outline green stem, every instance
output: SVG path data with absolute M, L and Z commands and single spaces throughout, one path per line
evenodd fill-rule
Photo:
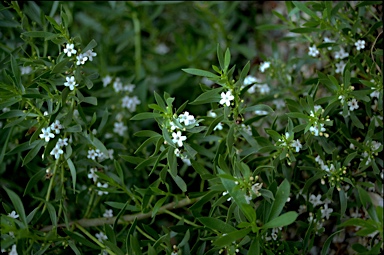
M 134 36 L 135 52 L 135 68 L 136 78 L 137 80 L 141 78 L 141 61 L 142 63 L 141 54 L 141 33 L 140 22 L 137 16 L 137 14 L 138 13 L 134 12 L 132 17 L 133 21 L 135 37 Z
M 198 225 L 178 215 L 168 210 L 164 210 L 165 213 L 170 215 L 177 219 L 182 220 L 186 223 L 192 226 L 197 227 L 202 227 Z
M 94 199 L 95 193 L 96 192 L 92 191 L 91 197 L 88 204 L 86 211 L 84 215 L 84 218 L 88 218 L 89 215 L 88 214 L 90 213 L 92 204 Z
M 101 247 L 101 248 L 107 250 L 109 254 L 114 255 L 116 254 L 109 249 L 102 243 L 96 238 L 92 235 L 84 228 L 80 225 L 76 223 L 75 222 L 75 227 L 76 227 L 80 230 L 86 235 L 93 241 Z
M 140 228 L 139 228 L 137 225 L 135 229 L 139 230 L 137 231 L 139 232 L 143 235 L 150 240 L 154 242 L 158 241 L 145 232 Z M 160 245 L 164 248 L 166 249 L 168 247 L 162 243 Z
M 47 202 L 49 201 L 51 192 L 53 188 L 54 184 L 54 180 L 56 176 L 57 168 L 58 164 L 58 160 L 56 160 L 55 163 L 53 173 L 51 178 L 50 181 L 48 189 L 45 200 Z M 46 208 L 46 203 L 45 203 L 42 211 L 42 215 L 45 212 Z

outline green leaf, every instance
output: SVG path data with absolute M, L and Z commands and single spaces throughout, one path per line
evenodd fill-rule
M 66 129 L 66 132 L 72 133 L 81 132 L 82 130 L 82 129 L 81 125 L 77 124 L 76 125 L 69 127 Z
M 268 218 L 268 222 L 271 221 L 279 215 L 283 209 L 284 206 L 287 201 L 288 198 L 290 193 L 290 185 L 287 179 L 284 179 L 284 180 L 280 185 L 277 190 L 273 204 L 272 203 L 271 211 Z
M 160 117 L 163 116 L 159 113 L 143 112 L 145 113 L 139 113 L 132 117 L 130 120 L 138 120 L 151 119 Z
M 25 157 L 23 161 L 23 166 L 24 166 L 28 163 L 33 159 L 34 159 L 39 152 L 41 148 L 45 143 L 45 141 L 44 140 L 40 140 L 36 143 L 35 147 L 32 148 Z
M 95 48 L 97 45 L 97 43 L 93 38 L 83 50 L 82 48 L 82 53 L 84 53 L 91 49 Z
M 16 88 L 23 94 L 25 93 L 25 89 L 21 82 L 21 73 L 18 65 L 16 60 L 12 54 L 11 53 L 10 59 L 11 57 L 11 66 L 13 74 L 14 75 Z
M 303 28 L 299 28 L 291 29 L 290 31 L 293 33 L 307 33 L 318 32 L 322 31 L 321 29 L 310 27 L 307 27 Z
M 68 167 L 69 167 L 72 179 L 72 183 L 73 191 L 75 194 L 76 178 L 76 169 L 71 159 L 69 157 L 67 160 Z
M 187 190 L 187 186 L 184 180 L 178 175 L 174 177 L 171 174 L 171 176 L 179 188 L 184 192 L 188 191 Z
M 64 58 L 63 60 L 56 64 L 53 68 L 51 72 L 53 74 L 62 73 L 66 71 L 68 67 L 66 66 L 69 60 L 69 58 Z
M 293 1 L 291 2 L 300 10 L 304 12 L 310 16 L 314 19 L 316 20 L 320 20 L 320 19 L 316 13 L 309 9 L 305 4 L 305 2 Z
M 214 230 L 216 230 L 222 233 L 228 233 L 236 231 L 237 229 L 231 225 L 227 223 L 216 218 L 208 217 L 201 217 L 197 219 L 205 226 Z
M 365 208 L 369 208 L 367 207 L 372 204 L 372 201 L 369 195 L 368 196 L 368 192 L 364 190 L 364 189 L 359 186 L 357 186 L 357 188 L 359 195 L 360 200 L 362 204 Z
M 23 196 L 24 196 L 30 192 L 33 187 L 35 187 L 36 183 L 44 177 L 46 173 L 43 168 L 42 170 L 37 171 L 29 180 L 24 191 Z
M 52 37 L 53 38 L 54 36 L 58 36 L 59 35 L 50 32 L 40 31 L 30 31 L 32 32 L 27 32 L 21 33 L 21 35 L 29 37 L 39 37 L 48 38 Z
M 222 88 L 217 88 L 215 89 L 209 90 L 199 95 L 194 101 L 189 104 L 193 105 L 197 105 L 202 104 L 215 102 L 219 102 L 221 98 L 220 94 L 219 93 L 224 89 Z
M 339 192 L 340 204 L 341 211 L 340 213 L 341 217 L 344 217 L 345 215 L 346 210 L 347 206 L 347 199 L 348 199 L 346 194 L 342 188 Z
M 151 217 L 153 218 L 157 213 L 160 208 L 164 203 L 166 201 L 167 197 L 166 196 L 162 198 L 157 201 L 154 206 L 152 210 L 152 212 Z
M 208 78 L 219 79 L 220 77 L 208 71 L 203 70 L 199 69 L 187 68 L 189 69 L 183 69 L 181 70 L 185 72 L 193 75 L 206 77 Z
M 265 111 L 269 113 L 270 114 L 274 113 L 273 109 L 270 106 L 262 104 L 258 104 L 260 105 L 256 105 L 245 108 L 244 112 L 245 111 L 247 112 L 252 111 Z
M 230 63 L 231 57 L 229 48 L 227 48 L 225 53 L 224 64 L 224 71 L 226 72 L 228 69 Z
M 73 240 L 69 240 L 68 243 L 68 244 L 72 250 L 73 250 L 76 255 L 81 255 L 81 253 L 77 247 L 76 246 Z
M 16 212 L 19 216 L 24 225 L 24 228 L 27 228 L 28 225 L 26 216 L 23 204 L 19 196 L 13 191 L 3 186 L 4 189 L 7 193 L 14 207 Z
M 346 231 L 343 229 L 340 230 L 333 233 L 328 237 L 324 243 L 321 251 L 321 255 L 325 255 L 329 254 L 329 248 L 334 236 L 338 234 L 343 231 Z
M 214 245 L 219 247 L 232 245 L 232 243 L 242 238 L 248 234 L 251 230 L 251 228 L 247 228 L 243 229 L 231 232 L 226 235 L 220 237 L 213 242 Z
M 290 211 L 279 216 L 266 223 L 266 224 L 261 227 L 264 228 L 272 228 L 281 227 L 289 225 L 294 222 L 297 219 L 298 215 L 299 214 L 293 211 Z
M 53 205 L 49 202 L 46 203 L 49 214 L 51 219 L 52 225 L 54 225 L 57 229 L 57 216 L 56 211 Z
M 81 244 L 89 247 L 93 249 L 100 250 L 100 247 L 97 245 L 96 245 L 90 241 L 80 234 L 76 232 L 72 232 L 66 229 L 63 229 L 64 232 L 75 241 L 79 242 Z

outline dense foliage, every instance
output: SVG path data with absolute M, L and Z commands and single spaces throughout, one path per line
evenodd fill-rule
M 380 155 L 383 149 L 383 40 L 382 3 L 374 1 L 264 2 L 199 2 L 168 1 L 92 2 L 76 1 L 30 2 L 5 2 L 0 5 L 0 160 L 2 212 L 1 223 L 1 250 L 10 254 L 323 254 L 380 254 L 383 249 L 383 159 Z

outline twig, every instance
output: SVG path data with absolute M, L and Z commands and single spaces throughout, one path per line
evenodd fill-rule
M 69 222 L 69 227 L 75 224 L 84 227 L 89 227 L 100 226 L 106 224 L 112 224 L 116 221 L 116 217 L 109 218 L 101 217 L 102 218 L 86 219 L 82 219 L 75 221 Z M 168 210 L 180 208 L 194 203 L 200 200 L 202 197 L 191 199 L 185 198 L 177 202 L 172 202 L 163 206 L 158 210 L 157 214 L 161 214 Z M 141 213 L 125 215 L 119 218 L 118 224 L 121 224 L 134 221 L 135 219 L 140 220 L 152 217 L 152 211 L 147 213 Z M 42 228 L 40 231 L 46 232 L 50 231 L 53 227 L 53 225 L 49 225 Z M 63 227 L 67 226 L 63 223 L 56 226 L 59 227 Z
M 375 61 L 373 54 L 373 49 L 378 39 L 381 35 L 383 32 L 384 31 L 381 31 L 376 38 L 374 42 L 371 47 L 371 56 L 372 60 L 375 64 L 377 70 L 381 73 L 382 73 L 381 69 L 380 68 Z

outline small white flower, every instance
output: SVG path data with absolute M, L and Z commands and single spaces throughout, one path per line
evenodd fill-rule
M 90 168 L 90 170 L 87 176 L 89 177 L 87 178 L 94 180 L 92 181 L 96 182 L 98 178 L 98 175 L 96 175 L 97 170 L 98 172 L 97 168 Z
M 103 184 L 103 186 L 99 181 L 97 184 L 97 187 L 108 188 L 108 183 Z M 99 190 L 98 193 L 99 197 L 100 196 L 104 194 L 108 194 L 108 191 L 103 191 Z
M 75 87 L 78 86 L 78 85 L 75 80 L 75 77 L 73 76 L 69 77 L 66 77 L 67 82 L 66 82 L 63 84 L 71 89 L 69 90 L 74 90 Z
M 247 204 L 250 204 L 251 199 L 252 201 L 252 196 L 244 195 L 246 200 Z
M 124 135 L 128 128 L 125 126 L 123 122 L 115 122 L 114 125 L 114 127 L 113 131 L 121 136 L 125 136 Z
M 284 101 L 285 100 L 280 99 L 276 99 L 271 102 L 274 104 L 275 104 L 276 108 L 277 109 L 279 110 L 284 108 L 286 105 Z
M 94 160 L 96 160 L 96 156 L 97 157 L 99 156 L 97 152 L 93 149 L 89 149 L 91 150 L 88 150 L 88 153 L 87 158 Z
M 9 255 L 18 255 L 17 248 L 16 250 L 17 246 L 14 244 L 13 244 L 10 253 L 9 251 Z
M 355 45 L 357 50 L 360 51 L 360 50 L 365 48 L 365 41 L 363 40 L 360 40 L 356 41 L 354 45 Z
M 27 74 L 31 73 L 32 69 L 30 66 L 25 66 L 27 67 L 20 67 L 21 75 Z
M 123 91 L 128 91 L 126 92 L 132 93 L 135 88 L 135 85 L 133 84 L 127 84 L 129 85 L 125 85 L 123 88 Z
M 111 209 L 107 210 L 109 209 L 106 209 L 103 215 L 103 217 L 109 218 L 113 217 L 113 210 Z
M 183 123 L 187 126 L 193 124 L 195 124 L 196 121 L 194 116 L 192 115 L 187 111 L 183 112 L 185 113 L 179 115 L 178 118 L 179 118 L 179 122 L 181 123 L 185 122 Z
M 62 129 L 63 128 L 59 120 L 56 120 L 56 121 L 52 123 L 50 127 L 52 128 L 50 129 L 56 133 L 54 134 L 58 134 L 60 133 L 60 129 Z
M 95 235 L 99 242 L 103 242 L 103 241 L 108 239 L 108 237 L 102 232 L 98 232 L 100 233 L 96 233 L 96 235 Z
M 103 86 L 105 87 L 111 83 L 112 79 L 112 77 L 108 75 L 106 76 L 103 78 L 102 77 Z
M 74 48 L 74 44 L 66 44 L 66 48 L 63 50 L 65 54 L 67 54 L 68 57 L 71 57 L 72 54 L 76 54 L 77 52 Z
M 315 207 L 322 204 L 324 203 L 321 201 L 321 195 L 319 194 L 316 196 L 312 194 L 311 194 L 309 198 L 309 202 L 313 204 L 314 208 Z
M 114 155 L 114 150 L 112 149 L 108 149 L 108 158 L 110 159 L 114 159 L 113 153 Z
M 51 132 L 51 128 L 49 127 L 45 128 L 42 128 L 42 134 L 38 135 L 41 137 L 39 138 L 45 139 L 46 142 L 49 142 L 50 139 L 55 137 L 56 136 L 52 133 Z
M 62 149 L 56 144 L 56 145 L 52 150 L 50 153 L 50 155 L 52 155 L 56 158 L 54 159 L 59 159 L 60 155 L 62 155 L 64 153 Z
M 372 98 L 377 97 L 375 98 L 379 98 L 380 94 L 381 93 L 377 90 L 375 90 L 371 93 L 370 94 L 371 99 Z M 373 87 L 372 89 L 374 89 Z
M 183 141 L 187 140 L 186 139 L 186 136 L 182 136 L 182 135 L 181 131 L 177 131 L 176 134 L 174 131 L 172 134 L 172 138 L 173 136 L 172 140 L 174 143 L 178 145 L 178 147 L 182 147 L 183 145 Z
M 178 157 L 180 157 L 181 153 L 181 152 L 177 147 L 174 151 L 174 154 Z
M 221 121 L 220 123 L 219 123 L 215 126 L 213 130 L 215 131 L 218 130 L 222 130 L 223 128 Z
M 345 96 L 343 95 L 341 95 L 337 98 L 340 100 L 341 104 L 344 104 L 345 100 Z
M 93 61 L 93 57 L 97 56 L 97 53 L 93 52 L 93 48 L 92 50 L 89 50 L 83 54 L 83 56 L 88 58 L 89 61 Z
M 222 92 L 221 95 L 221 99 L 219 103 L 222 105 L 224 105 L 224 104 L 228 106 L 229 107 L 231 103 L 230 101 L 234 100 L 234 96 L 232 95 L 231 91 L 227 91 L 226 93 Z
M 355 146 L 352 142 L 349 147 L 351 149 L 355 150 Z
M 128 97 L 130 96 L 125 96 L 122 100 L 122 107 L 125 108 L 129 109 L 132 112 L 136 111 L 136 106 L 140 104 L 142 102 L 136 97 L 138 96 Z
M 313 47 L 309 47 L 309 52 L 308 54 L 313 57 L 318 57 L 316 56 L 320 53 L 319 52 L 317 48 L 315 44 Z
M 302 147 L 302 145 L 298 139 L 297 140 L 293 140 L 291 144 L 292 147 L 294 147 L 296 152 L 299 152 Z
M 340 51 L 334 53 L 335 60 L 336 59 L 343 59 L 349 56 L 349 53 L 345 52 L 344 48 L 341 47 Z
M 84 65 L 85 63 L 88 59 L 88 57 L 84 54 L 78 54 L 80 55 L 76 56 L 77 60 L 76 65 Z
M 343 61 L 338 62 L 340 63 L 336 63 L 336 68 L 335 73 L 341 73 L 343 72 L 346 65 Z
M 263 85 L 260 85 L 259 84 L 258 89 L 261 95 L 264 95 L 269 93 L 270 92 L 270 88 L 269 88 L 268 84 L 261 84 Z
M 209 117 L 216 118 L 217 116 L 217 114 L 211 110 L 210 109 L 207 113 L 208 118 Z
M 117 77 L 114 82 L 113 85 L 113 87 L 116 93 L 117 93 L 123 90 L 123 85 L 119 77 Z
M 226 196 L 228 193 L 228 191 L 225 191 L 221 194 L 224 196 Z M 230 201 L 231 200 L 231 196 L 230 195 L 228 199 L 227 197 L 227 201 Z
M 245 86 L 253 84 L 259 82 L 259 79 L 251 75 L 247 75 L 249 76 L 246 76 L 243 83 Z
M 359 106 L 357 101 L 354 97 L 351 101 L 348 101 L 349 110 L 352 111 L 359 108 Z
M 331 43 L 335 41 L 332 40 L 327 37 L 324 38 L 324 43 Z M 329 50 L 333 49 L 332 48 L 331 46 L 326 48 Z
M 259 69 L 263 74 L 264 72 L 264 71 L 270 67 L 270 62 L 266 61 L 267 62 L 263 62 L 260 66 Z
M 262 187 L 262 183 L 257 183 L 253 184 L 251 188 L 252 192 L 256 194 L 257 195 L 259 195 L 259 191 Z
M 155 49 L 155 52 L 161 55 L 164 55 L 168 53 L 169 52 L 169 48 L 163 43 L 161 43 L 157 45 Z
M 189 158 L 184 158 L 182 157 L 181 159 L 186 165 L 191 166 L 191 162 Z
M 12 212 L 7 215 L 12 218 L 16 219 L 20 216 L 16 213 L 17 212 L 13 210 Z
M 332 208 L 328 208 L 328 204 L 326 204 L 328 203 L 324 204 L 324 208 L 321 209 L 322 218 L 326 218 L 328 220 L 330 216 L 330 215 L 333 211 L 333 209 Z
M 50 115 L 49 114 L 48 111 L 44 111 L 43 115 L 46 116 Z

